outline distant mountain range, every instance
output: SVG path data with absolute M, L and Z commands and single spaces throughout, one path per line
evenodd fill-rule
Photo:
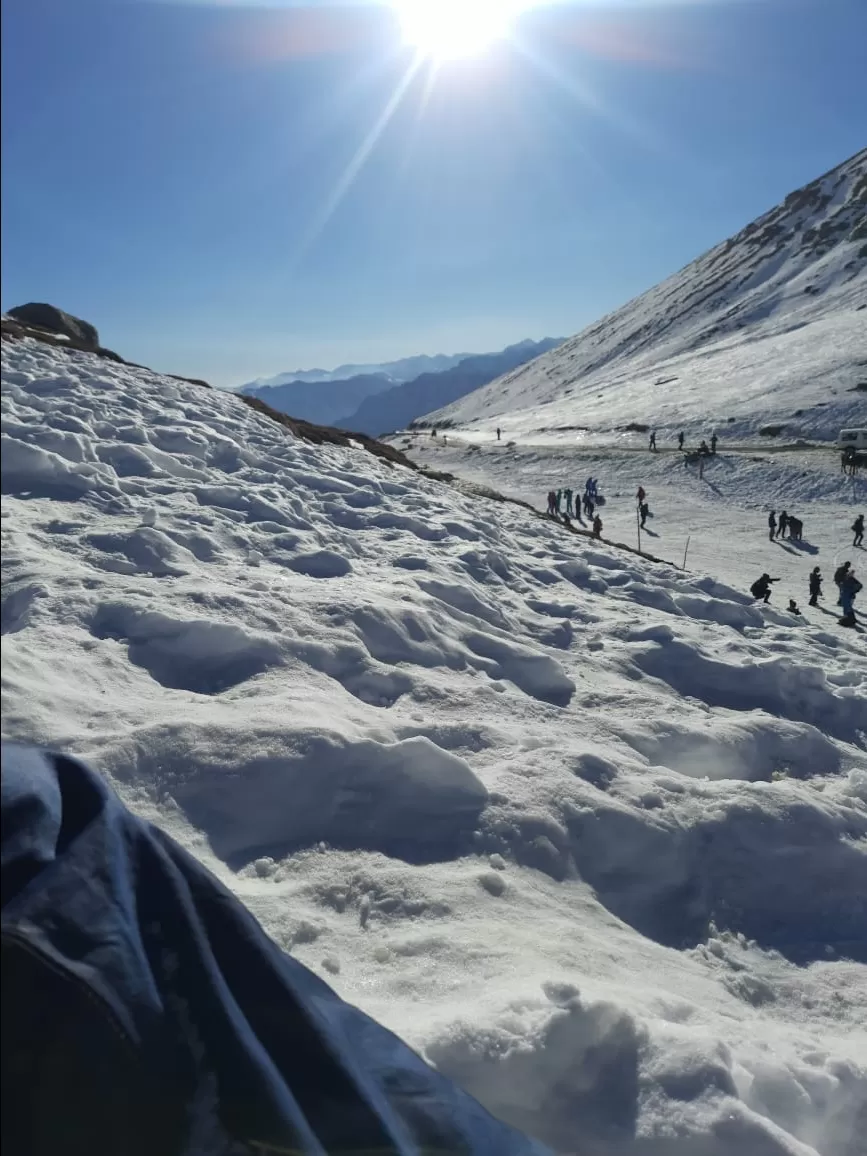
M 473 354 L 459 353 L 452 355 L 439 354 L 433 355 L 418 355 L 383 363 L 359 364 L 343 364 L 333 370 L 315 369 L 289 371 L 267 378 L 260 378 L 235 388 L 237 392 L 248 393 L 259 388 L 305 383 L 342 382 L 348 379 L 361 376 L 386 378 L 393 384 L 410 380 L 426 372 L 439 372 L 450 368 Z
M 538 342 L 525 340 L 502 351 L 482 354 L 421 355 L 375 366 L 342 366 L 333 371 L 316 370 L 300 371 L 304 376 L 279 375 L 237 387 L 237 392 L 257 397 L 275 409 L 300 419 L 376 435 L 403 427 L 420 414 L 450 403 L 559 344 L 560 339 L 544 339 Z
M 338 427 L 376 436 L 406 427 L 416 418 L 457 400 L 559 345 L 563 338 L 546 338 L 539 341 L 525 340 L 498 352 L 467 357 L 448 370 L 437 373 L 425 373 L 413 380 L 366 397 L 352 415 L 336 422 Z

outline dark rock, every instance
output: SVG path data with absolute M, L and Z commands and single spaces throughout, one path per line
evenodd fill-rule
M 44 303 L 28 303 L 8 310 L 8 314 L 24 324 L 46 330 L 51 333 L 65 335 L 76 348 L 90 352 L 96 352 L 100 347 L 99 336 L 96 328 L 84 320 L 77 318 L 54 306 Z

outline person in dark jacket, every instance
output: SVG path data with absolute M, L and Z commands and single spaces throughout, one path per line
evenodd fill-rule
M 784 509 L 780 514 L 778 524 L 777 537 L 786 537 L 786 531 L 788 527 L 789 517 L 786 511 Z
M 839 591 L 842 583 L 848 574 L 852 564 L 848 561 L 844 561 L 837 569 L 834 573 L 833 580 Z M 840 598 L 838 597 L 837 605 L 842 605 Z
M 863 545 L 864 531 L 864 513 L 857 516 L 851 527 L 854 535 L 853 547 L 859 547 Z
M 801 611 L 798 606 L 797 603 L 794 599 L 790 599 L 788 606 L 788 611 L 794 615 L 801 616 Z
M 775 512 L 771 511 L 768 518 L 769 538 L 772 542 L 774 540 L 777 523 L 776 519 Z
M 803 532 L 803 521 L 793 516 L 789 516 L 788 520 L 789 536 L 790 541 L 801 541 Z
M 551 489 L 548 493 L 548 514 L 555 517 L 557 513 L 557 499 L 556 492 Z
M 810 595 L 808 604 L 815 607 L 822 592 L 822 578 L 820 569 L 817 565 L 811 572 L 809 578 L 809 593 Z
M 649 512 L 649 505 L 645 500 L 639 507 L 640 523 L 640 527 L 644 529 Z
M 682 430 L 678 435 L 678 449 L 682 451 L 684 446 L 685 435 Z
M 710 444 L 711 454 L 715 455 L 717 450 L 718 439 L 716 433 L 712 434 Z
M 842 626 L 856 626 L 856 619 L 854 609 L 854 602 L 856 595 L 862 590 L 862 585 L 855 575 L 853 571 L 849 570 L 844 577 L 840 585 L 840 601 L 843 611 L 843 615 L 839 621 Z
M 501 429 L 498 427 L 496 430 L 496 435 L 497 441 L 501 441 Z
M 326 1156 L 454 1156 L 551 1156 L 545 1148 L 501 1123 L 387 1030 L 336 995 L 321 979 L 279 948 L 238 900 L 166 834 L 130 814 L 100 777 L 72 758 L 4 744 L 2 790 L 2 1141 L 9 1156 Z
M 597 514 L 593 519 L 592 525 L 593 529 L 593 536 L 597 538 L 601 537 L 603 526 L 602 518 Z
M 646 493 L 643 486 L 641 484 L 638 488 L 636 495 L 637 503 L 638 507 L 645 501 Z
M 769 601 L 771 590 L 771 584 L 781 580 L 777 578 L 771 578 L 767 573 L 763 573 L 761 577 L 753 583 L 750 589 L 754 598 L 760 599 L 767 604 Z
M 650 451 L 655 452 L 657 448 L 657 436 L 655 430 L 650 433 L 649 443 L 649 447 Z

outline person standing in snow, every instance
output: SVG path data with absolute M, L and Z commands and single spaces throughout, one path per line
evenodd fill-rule
M 555 513 L 559 515 L 561 511 L 561 505 L 563 493 L 562 489 L 558 489 L 555 494 Z
M 548 515 L 555 516 L 557 512 L 556 507 L 556 494 L 552 489 L 548 493 Z
M 851 528 L 855 535 L 853 543 L 854 548 L 863 546 L 864 530 L 864 513 L 857 516 Z
M 647 502 L 643 502 L 639 507 L 640 521 L 640 528 L 645 528 L 646 521 L 649 514 L 649 506 Z
M 718 439 L 716 433 L 714 432 L 711 437 L 710 447 L 711 451 L 711 454 L 715 455 L 717 449 Z
M 785 537 L 789 521 L 789 517 L 786 511 L 782 510 L 780 515 L 778 524 L 777 537 Z
M 808 605 L 812 606 L 816 606 L 822 591 L 822 578 L 820 569 L 817 565 L 811 572 L 809 576 L 809 593 L 810 595 Z
M 771 591 L 771 584 L 779 581 L 779 578 L 771 578 L 767 573 L 763 573 L 759 579 L 751 586 L 750 591 L 754 598 L 760 599 L 765 603 L 769 602 Z
M 656 432 L 653 430 L 650 434 L 649 445 L 649 451 L 655 452 L 657 448 Z
M 566 515 L 570 518 L 574 516 L 573 509 L 573 493 L 572 489 L 567 487 L 563 490 L 565 501 L 565 509 Z
M 769 515 L 768 519 L 769 535 L 769 540 L 773 541 L 774 540 L 777 523 L 775 515 L 775 511 L 772 510 Z
M 678 435 L 678 449 L 682 451 L 684 446 L 685 435 L 682 430 Z
M 496 433 L 497 441 L 501 441 L 501 430 L 499 427 L 496 429 Z
M 833 580 L 836 586 L 840 589 L 844 580 L 848 575 L 851 565 L 850 561 L 845 561 L 838 567 L 833 576 Z M 838 605 L 842 605 L 840 598 L 838 598 Z
M 646 496 L 646 492 L 641 484 L 638 489 L 636 494 L 637 504 L 639 507 L 644 501 Z
M 594 514 L 595 504 L 591 496 L 587 495 L 585 498 L 585 511 L 588 519 L 592 519 Z
M 854 572 L 849 570 L 840 585 L 840 601 L 843 611 L 843 615 L 839 621 L 839 625 L 850 626 L 856 626 L 854 607 L 854 601 L 857 594 L 862 588 L 862 584 L 856 578 Z
M 596 538 L 600 538 L 603 527 L 602 518 L 597 514 L 593 519 L 593 536 Z

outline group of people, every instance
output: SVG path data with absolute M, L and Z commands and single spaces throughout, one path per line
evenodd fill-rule
M 854 607 L 855 596 L 862 590 L 862 585 L 855 575 L 850 562 L 845 560 L 834 573 L 833 580 L 839 591 L 838 604 L 842 609 L 842 616 L 839 621 L 843 626 L 856 626 Z M 753 597 L 766 603 L 770 601 L 771 585 L 781 580 L 764 573 L 750 587 Z M 809 605 L 816 607 L 822 594 L 823 577 L 819 566 L 815 566 L 809 576 Z M 795 599 L 790 599 L 788 609 L 791 613 L 801 615 Z
M 706 439 L 702 439 L 697 451 L 701 455 L 707 455 L 716 454 L 717 450 L 718 438 L 715 431 L 711 436 L 709 445 Z M 654 453 L 657 449 L 657 439 L 656 430 L 650 432 L 649 450 Z M 677 440 L 678 450 L 683 451 L 685 442 L 685 433 L 681 430 L 677 436 Z
M 582 513 L 592 525 L 593 535 L 598 538 L 601 534 L 603 526 L 601 518 L 596 511 L 598 499 L 598 480 L 591 476 L 586 481 L 583 495 L 579 496 L 578 492 L 568 487 L 548 492 L 547 503 L 548 515 L 568 521 L 577 517 L 579 521 L 583 521 Z
M 791 541 L 801 541 L 803 532 L 803 521 L 789 514 L 784 510 L 780 512 L 779 520 L 776 516 L 776 512 L 772 510 L 768 516 L 769 540 L 773 541 L 777 538 L 785 538 L 787 531 Z

